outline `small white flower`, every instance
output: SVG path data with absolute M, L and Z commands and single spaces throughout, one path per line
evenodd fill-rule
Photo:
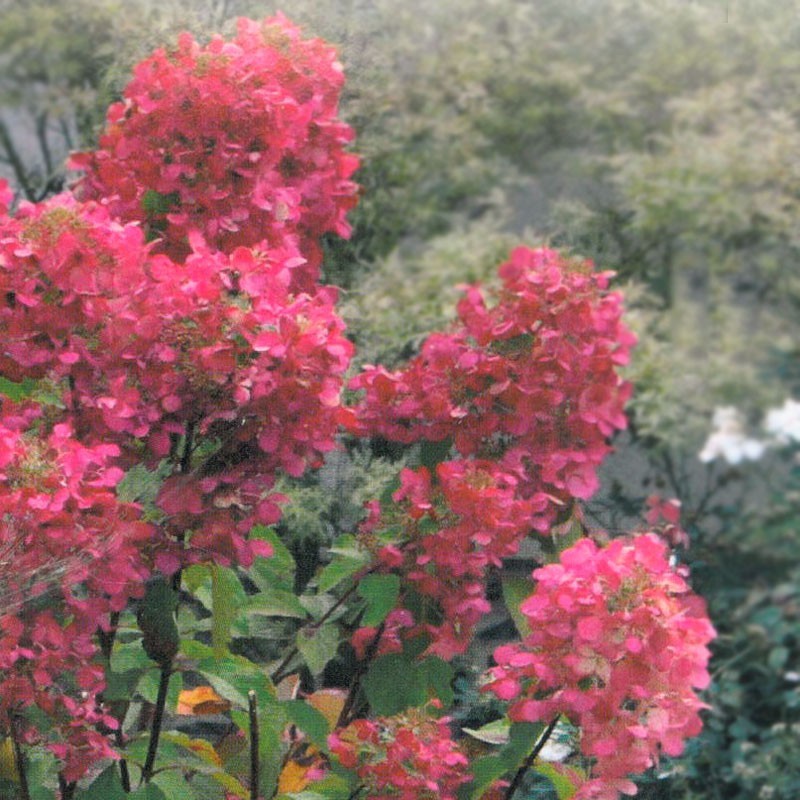
M 800 402 L 788 398 L 782 407 L 769 410 L 764 421 L 764 429 L 781 444 L 787 444 L 793 441 L 800 442 Z
M 746 436 L 744 429 L 744 421 L 740 412 L 735 407 L 720 407 L 715 410 L 712 420 L 713 429 L 698 457 L 702 462 L 707 463 L 715 460 L 721 457 L 730 464 L 735 465 L 747 460 L 759 460 L 763 455 L 766 448 L 764 443 L 756 439 Z

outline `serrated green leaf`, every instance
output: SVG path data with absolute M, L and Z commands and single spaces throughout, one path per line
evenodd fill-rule
M 470 767 L 474 779 L 460 790 L 459 797 L 471 800 L 478 800 L 494 781 L 517 769 L 525 758 L 529 755 L 544 730 L 545 726 L 539 723 L 512 723 L 509 729 L 508 741 L 498 753 L 476 759 Z
M 139 694 L 143 699 L 152 704 L 156 704 L 161 671 L 151 667 L 148 671 L 143 673 L 136 684 L 135 692 Z M 182 689 L 183 683 L 182 675 L 178 672 L 174 672 L 170 677 L 167 696 L 167 708 L 175 709 L 177 703 L 178 695 Z
M 192 786 L 191 782 L 187 781 L 182 771 L 171 769 L 165 769 L 156 773 L 152 779 L 152 783 L 156 786 L 163 792 L 165 796 L 171 800 L 178 798 L 182 800 L 194 800 L 199 797 Z M 211 798 L 207 798 L 203 795 L 203 800 L 211 800 Z
M 297 631 L 296 642 L 298 649 L 306 664 L 313 674 L 318 674 L 323 671 L 326 665 L 336 654 L 341 637 L 338 627 L 332 624 L 325 624 L 319 627 L 303 628 Z
M 358 594 L 367 601 L 366 610 L 362 619 L 362 625 L 368 627 L 374 627 L 383 622 L 389 612 L 395 608 L 400 590 L 400 577 L 393 574 L 376 574 L 363 576 L 358 585 Z
M 163 790 L 154 783 L 146 783 L 125 797 L 129 800 L 170 800 Z
M 507 768 L 502 759 L 496 755 L 490 755 L 475 759 L 469 768 L 474 779 L 469 783 L 464 785 L 459 791 L 459 797 L 471 800 L 480 800 L 488 788 L 497 780 L 503 777 L 507 773 Z
M 151 669 L 153 665 L 142 647 L 141 640 L 137 640 L 123 643 L 115 642 L 112 652 L 111 661 L 111 667 L 113 671 L 122 673 L 131 670 L 136 670 Z
M 149 507 L 154 505 L 159 490 L 164 480 L 169 474 L 172 468 L 169 462 L 164 458 L 154 470 L 148 470 L 144 464 L 137 464 L 130 469 L 116 487 L 117 497 L 123 502 L 134 502 L 143 504 Z
M 274 796 L 285 753 L 287 748 L 284 738 L 285 729 L 288 721 L 282 704 L 277 703 L 265 711 L 259 706 L 258 714 L 259 724 L 259 760 L 260 766 L 259 787 L 260 795 L 267 798 Z M 249 737 L 249 718 L 246 712 L 234 711 L 231 715 L 234 722 Z

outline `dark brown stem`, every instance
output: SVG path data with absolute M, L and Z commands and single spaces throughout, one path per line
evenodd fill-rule
M 74 782 L 68 782 L 64 779 L 63 775 L 59 773 L 58 780 L 59 778 L 59 787 L 61 796 L 60 800 L 73 800 L 77 784 Z
M 120 616 L 120 612 L 112 612 L 110 616 L 110 631 L 105 631 L 98 629 L 97 633 L 100 644 L 102 654 L 110 665 L 112 654 L 114 641 L 116 636 Z M 123 788 L 126 793 L 131 793 L 131 788 L 130 777 L 127 762 L 123 757 L 119 762 L 121 780 Z M 122 749 L 124 745 L 124 739 L 122 731 L 122 719 L 117 718 L 119 725 L 114 732 L 114 736 L 115 744 L 118 749 Z
M 19 779 L 21 800 L 31 800 L 26 774 L 24 756 L 20 742 L 16 718 L 13 711 L 9 711 L 9 716 L 10 730 L 14 751 L 17 774 Z
M 545 745 L 552 734 L 557 724 L 559 718 L 557 715 L 550 723 L 539 739 L 531 752 L 517 771 L 505 793 L 504 800 L 511 800 L 519 787 L 524 777 Z
M 120 612 L 111 612 L 109 621 L 111 627 L 107 632 L 98 627 L 97 634 L 100 645 L 101 651 L 105 659 L 110 662 L 118 624 L 120 616 Z
M 181 473 L 185 474 L 189 472 L 191 465 L 191 459 L 194 442 L 195 423 L 192 421 L 188 421 L 186 427 L 183 450 L 181 455 L 180 468 Z
M 119 760 L 119 763 L 121 783 L 125 793 L 131 793 L 131 786 L 130 775 L 126 759 L 123 758 Z M 118 749 L 122 749 L 124 745 L 124 740 L 120 722 L 120 727 L 117 728 L 115 732 L 115 743 Z
M 251 689 L 248 693 L 248 704 L 250 735 L 250 800 L 258 800 L 259 785 L 260 781 L 259 768 L 259 734 L 256 693 Z
M 142 770 L 141 783 L 148 783 L 152 777 L 163 720 L 172 665 L 171 661 L 161 667 L 161 672 L 155 709 L 152 723 L 149 743 L 145 763 Z
M 183 450 L 181 456 L 179 469 L 182 474 L 187 474 L 191 468 L 191 459 L 194 443 L 195 422 L 189 421 L 186 426 Z M 179 595 L 182 579 L 182 570 L 180 567 L 174 574 L 172 578 L 172 586 L 174 591 Z M 185 539 L 185 533 L 182 532 L 177 539 L 182 546 Z

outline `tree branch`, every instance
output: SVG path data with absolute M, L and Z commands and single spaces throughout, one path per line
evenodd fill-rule
M 251 689 L 248 693 L 248 704 L 250 735 L 250 800 L 258 800 L 259 785 L 260 781 L 259 766 L 259 734 L 256 693 Z
M 9 162 L 13 169 L 16 180 L 28 200 L 32 202 L 36 201 L 36 193 L 29 180 L 28 174 L 23 162 L 17 150 L 5 121 L 0 118 L 0 143 L 5 150 Z

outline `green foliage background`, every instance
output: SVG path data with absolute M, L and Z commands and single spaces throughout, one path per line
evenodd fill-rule
M 636 385 L 631 431 L 621 439 L 590 517 L 613 527 L 628 525 L 639 514 L 642 497 L 654 490 L 681 497 L 693 541 L 687 557 L 720 631 L 707 729 L 684 758 L 642 782 L 646 797 L 791 800 L 800 788 L 797 735 L 800 718 L 800 600 L 797 580 L 800 479 L 792 452 L 774 452 L 758 467 L 701 466 L 697 460 L 715 406 L 736 404 L 755 424 L 764 410 L 800 389 L 800 224 L 800 14 L 790 0 L 536 0 L 407 0 L 294 0 L 282 9 L 306 30 L 338 44 L 349 77 L 342 112 L 356 130 L 364 196 L 353 216 L 353 239 L 327 242 L 325 277 L 343 287 L 342 305 L 362 363 L 395 363 L 413 354 L 425 335 L 450 320 L 458 283 L 490 278 L 513 242 L 548 243 L 594 259 L 600 267 L 616 269 L 640 343 L 628 375 Z M 277 4 L 250 0 L 139 0 L 124 4 L 111 0 L 5 0 L 0 6 L 0 166 L 28 200 L 42 197 L 64 186 L 63 157 L 72 148 L 91 146 L 108 102 L 120 93 L 132 63 L 185 28 L 202 36 L 231 30 L 236 15 L 266 16 Z M 351 528 L 363 500 L 381 493 L 391 474 L 389 461 L 405 455 L 373 448 L 341 454 L 318 474 L 284 488 L 295 500 L 282 525 L 282 537 L 298 559 L 298 581 L 313 572 L 320 550 Z

